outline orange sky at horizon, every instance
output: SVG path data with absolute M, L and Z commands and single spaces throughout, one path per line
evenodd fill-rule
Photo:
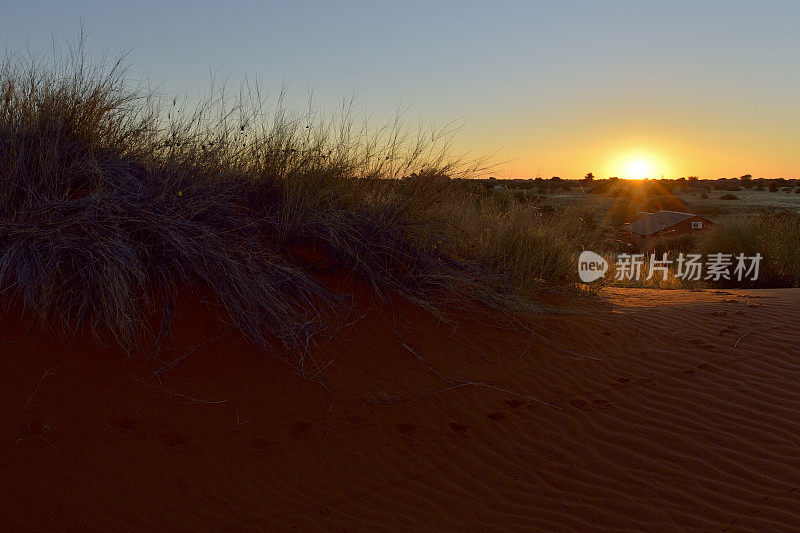
M 498 137 L 503 143 L 492 159 L 498 165 L 489 172 L 496 177 L 517 178 L 553 177 L 581 178 L 590 171 L 597 177 L 672 179 L 694 176 L 704 179 L 733 178 L 750 173 L 754 178 L 800 178 L 800 136 L 790 113 L 782 115 L 777 109 L 772 115 L 752 116 L 748 127 L 737 126 L 732 115 L 728 124 L 721 124 L 718 118 L 722 111 L 709 109 L 705 114 L 673 119 L 672 124 L 666 118 L 656 119 L 647 127 L 621 119 L 596 120 L 596 129 L 587 130 L 581 123 L 582 118 L 563 114 L 528 119 L 542 126 L 542 132 L 532 128 L 528 135 L 509 136 L 498 129 L 491 138 L 485 132 L 474 137 L 464 130 L 464 140 L 474 146 L 496 146 Z M 471 153 L 481 152 L 472 148 Z

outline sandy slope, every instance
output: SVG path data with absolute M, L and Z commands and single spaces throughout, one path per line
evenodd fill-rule
M 535 317 L 534 336 L 500 316 L 463 317 L 460 328 L 441 325 L 417 309 L 399 303 L 369 312 L 311 352 L 319 361 L 333 360 L 327 388 L 294 376 L 288 367 L 260 353 L 226 330 L 205 308 L 186 300 L 179 310 L 176 338 L 157 361 L 125 360 L 116 351 L 88 348 L 78 340 L 67 346 L 24 330 L 13 313 L 3 317 L 0 341 L 0 431 L 1 475 L 0 522 L 37 529 L 71 526 L 124 529 L 152 524 L 184 530 L 226 526 L 237 528 L 409 528 L 685 530 L 789 530 L 800 526 L 800 290 L 701 292 L 622 289 L 609 293 L 610 301 L 580 301 L 570 313 Z M 159 378 L 152 378 L 153 368 L 220 334 Z

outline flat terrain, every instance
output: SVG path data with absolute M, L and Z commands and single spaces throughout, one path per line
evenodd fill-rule
M 76 341 L 66 345 L 24 329 L 16 312 L 3 316 L 0 400 L 1 481 L 0 522 L 13 527 L 138 529 L 148 526 L 186 530 L 224 527 L 278 529 L 325 527 L 339 529 L 452 528 L 504 530 L 509 528 L 651 530 L 791 530 L 800 520 L 800 290 L 698 292 L 612 289 L 607 300 L 566 301 L 569 312 L 532 317 L 532 333 L 500 316 L 461 316 L 459 328 L 441 324 L 407 304 L 361 306 L 347 327 L 312 347 L 309 355 L 330 363 L 327 386 L 296 377 L 288 367 L 244 343 L 193 298 L 184 298 L 177 312 L 174 340 L 157 360 L 125 359 L 119 352 Z M 187 359 L 155 375 L 153 371 L 192 350 Z
M 686 204 L 686 211 L 713 218 L 723 214 L 755 213 L 761 211 L 786 211 L 800 214 L 800 193 L 782 191 L 772 192 L 768 190 L 743 189 L 738 191 L 711 190 L 707 193 L 707 198 L 702 198 L 700 192 L 687 191 L 676 188 L 674 196 Z M 622 200 L 603 194 L 589 194 L 587 189 L 583 190 L 574 186 L 570 191 L 559 190 L 538 196 L 542 203 L 548 203 L 558 206 L 573 206 L 591 208 L 599 214 L 607 214 L 614 206 L 619 204 Z M 738 199 L 732 200 L 721 198 L 726 195 L 733 195 Z M 528 193 L 533 197 L 537 196 L 533 189 Z M 643 210 L 645 205 L 640 206 Z
M 800 214 L 800 195 L 793 191 L 787 192 L 782 191 L 772 192 L 766 190 L 760 191 L 753 189 L 744 189 L 739 191 L 712 190 L 707 193 L 708 198 L 703 198 L 697 193 L 678 192 L 676 196 L 682 200 L 696 212 L 701 213 L 752 212 L 762 210 L 773 211 L 771 210 L 790 211 Z M 725 200 L 720 198 L 727 194 L 735 195 L 737 200 Z

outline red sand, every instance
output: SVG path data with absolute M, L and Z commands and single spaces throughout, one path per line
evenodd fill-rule
M 2 469 L 0 521 L 8 527 L 133 529 L 151 526 L 183 530 L 216 528 L 451 529 L 493 529 L 784 530 L 800 528 L 800 290 L 687 292 L 626 289 L 611 292 L 610 302 L 580 301 L 570 313 L 532 317 L 539 338 L 510 324 L 503 316 L 463 317 L 459 328 L 442 325 L 411 305 L 372 311 L 311 351 L 319 361 L 332 360 L 327 388 L 294 375 L 288 366 L 263 354 L 232 333 L 204 345 L 156 380 L 152 370 L 225 331 L 204 307 L 184 298 L 178 310 L 175 341 L 156 360 L 126 359 L 115 349 L 91 348 L 77 341 L 68 346 L 21 329 L 19 319 L 10 313 L 2 316 L 0 405 Z M 601 361 L 570 356 L 566 352 L 591 356 Z

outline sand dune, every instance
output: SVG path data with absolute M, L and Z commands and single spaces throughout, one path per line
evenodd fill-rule
M 800 290 L 690 292 L 616 289 L 607 300 L 569 301 L 569 311 L 532 317 L 530 332 L 501 315 L 461 316 L 459 327 L 441 324 L 411 305 L 397 302 L 354 313 L 350 325 L 312 347 L 309 356 L 329 365 L 326 385 L 300 378 L 286 365 L 252 348 L 194 300 L 186 297 L 178 309 L 175 338 L 157 360 L 125 359 L 119 351 L 92 346 L 81 334 L 68 345 L 32 331 L 11 311 L 1 318 L 2 492 L 0 522 L 35 529 L 58 527 L 134 529 L 148 525 L 185 530 L 204 528 L 463 529 L 784 530 L 800 528 Z M 155 377 L 153 371 L 199 345 L 185 360 Z

